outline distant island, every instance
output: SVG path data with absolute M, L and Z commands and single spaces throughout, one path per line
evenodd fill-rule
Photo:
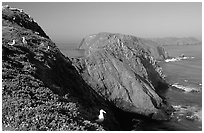
M 202 43 L 203 42 L 193 37 L 186 37 L 182 38 L 172 37 L 166 37 L 164 38 L 151 38 L 151 40 L 152 40 L 163 46 L 170 45 L 201 45 Z

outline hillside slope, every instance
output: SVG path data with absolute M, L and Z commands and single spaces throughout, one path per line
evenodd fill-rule
M 171 112 L 171 107 L 167 104 L 166 100 L 159 92 L 166 89 L 168 86 L 166 83 L 160 67 L 157 66 L 156 61 L 151 55 L 151 51 L 145 46 L 144 42 L 129 36 L 117 35 L 115 39 L 110 36 L 113 43 L 108 44 L 100 42 L 100 38 L 95 38 L 97 43 L 91 43 L 92 39 L 83 41 L 81 46 L 85 51 L 86 56 L 72 61 L 67 57 L 65 57 L 37 23 L 30 16 L 20 9 L 4 6 L 2 9 L 2 126 L 3 130 L 51 130 L 55 131 L 70 130 L 132 130 L 132 119 L 141 115 L 144 120 L 149 119 L 164 120 L 168 120 Z M 102 123 L 97 123 L 94 119 L 99 113 L 100 108 L 106 111 L 105 118 Z M 103 37 L 110 34 L 100 34 L 102 42 L 107 40 Z M 117 91 L 114 85 L 119 85 L 122 90 Z M 122 43 L 127 43 L 127 45 L 122 46 Z M 134 45 L 137 41 L 140 45 Z M 106 72 L 104 69 L 112 69 Z M 112 93 L 112 97 L 106 97 Z M 108 65 L 108 67 L 103 67 L 103 65 Z M 121 40 L 117 43 L 119 37 Z M 108 95 L 102 95 L 106 92 Z M 104 92 L 104 88 L 108 90 Z M 123 90 L 127 87 L 127 91 Z M 109 63 L 105 64 L 106 60 Z
M 3 130 L 120 130 L 120 127 L 115 119 L 113 111 L 107 102 L 90 88 L 83 80 L 76 70 L 71 64 L 70 60 L 64 56 L 36 22 L 28 15 L 19 9 L 4 6 L 2 9 L 2 122 Z M 102 126 L 94 121 L 93 122 L 93 117 L 97 116 L 101 108 L 107 112 L 105 121 Z

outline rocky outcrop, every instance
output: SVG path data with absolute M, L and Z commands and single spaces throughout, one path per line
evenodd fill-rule
M 121 130 L 120 126 L 116 119 L 110 103 L 104 99 L 94 91 L 92 89 L 81 77 L 71 63 L 69 59 L 64 56 L 55 45 L 33 19 L 23 12 L 22 10 L 6 6 L 2 8 L 2 124 L 3 130 Z M 107 112 L 102 126 L 94 121 L 92 121 L 93 117 L 97 116 L 101 108 Z
M 35 20 L 23 11 L 23 9 L 11 8 L 7 5 L 2 7 L 2 17 L 3 19 L 11 22 L 15 25 L 16 24 L 22 27 L 23 28 L 31 30 L 37 34 L 46 38 L 49 38 L 42 29 L 36 22 Z
M 149 51 L 152 57 L 153 55 L 154 59 L 159 60 L 163 60 L 169 58 L 167 51 L 165 51 L 165 49 L 158 43 L 149 39 L 142 38 L 138 38 L 141 44 L 143 44 L 143 47 Z
M 159 55 L 159 59 L 158 57 L 157 60 L 164 60 L 169 58 L 169 55 L 167 51 L 165 51 L 165 49 L 161 46 L 157 46 L 156 49 L 157 47 L 157 51 Z
M 81 43 L 80 48 L 85 50 L 85 55 L 83 58 L 75 59 L 74 58 L 73 63 L 83 78 L 96 92 L 122 110 L 128 112 L 143 115 L 153 119 L 162 120 L 168 119 L 171 106 L 168 105 L 163 97 L 159 94 L 159 90 L 165 89 L 167 86 L 161 68 L 157 64 L 157 62 L 154 57 L 159 57 L 159 55 L 148 42 L 150 41 L 147 40 L 128 35 L 105 33 L 99 33 L 87 37 L 83 39 Z

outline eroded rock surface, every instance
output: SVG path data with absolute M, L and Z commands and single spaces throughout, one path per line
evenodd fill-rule
M 119 34 L 103 33 L 92 35 L 84 38 L 79 48 L 85 50 L 85 57 L 73 60 L 73 63 L 86 82 L 99 94 L 119 108 L 127 112 L 135 113 L 143 115 L 155 119 L 168 119 L 170 106 L 166 104 L 166 101 L 156 92 L 160 89 L 164 89 L 167 87 L 162 70 L 157 64 L 157 62 L 153 56 L 160 56 L 155 53 L 151 51 L 155 51 L 149 46 L 148 41 L 143 39 L 132 36 Z

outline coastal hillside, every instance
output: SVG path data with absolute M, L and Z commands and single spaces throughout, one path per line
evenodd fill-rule
M 43 31 L 39 25 L 28 15 L 20 9 L 4 6 L 2 9 L 2 124 L 3 130 L 80 130 L 121 130 L 119 125 L 116 120 L 109 104 L 101 97 L 97 94 L 85 83 L 76 70 L 71 64 L 70 60 L 63 55 L 56 46 Z M 106 121 L 102 126 L 94 121 L 93 118 L 98 115 L 101 108 L 107 111 L 107 115 Z
M 126 35 L 118 35 L 102 33 L 97 35 L 94 39 L 90 36 L 83 40 L 80 46 L 85 52 L 85 56 L 79 59 L 71 59 L 63 55 L 56 45 L 35 21 L 32 17 L 25 13 L 22 9 L 12 8 L 8 6 L 3 6 L 2 9 L 2 130 L 26 131 L 30 130 L 39 131 L 61 131 L 74 130 L 81 131 L 92 130 L 96 131 L 111 130 L 133 130 L 133 125 L 132 120 L 137 118 L 137 122 L 148 120 L 169 120 L 172 110 L 172 108 L 164 97 L 161 92 L 168 88 L 168 84 L 165 81 L 165 77 L 162 73 L 162 69 L 158 66 L 156 61 L 146 43 L 137 38 Z M 99 123 L 95 118 L 99 115 L 101 108 L 107 113 L 103 116 L 103 120 Z

